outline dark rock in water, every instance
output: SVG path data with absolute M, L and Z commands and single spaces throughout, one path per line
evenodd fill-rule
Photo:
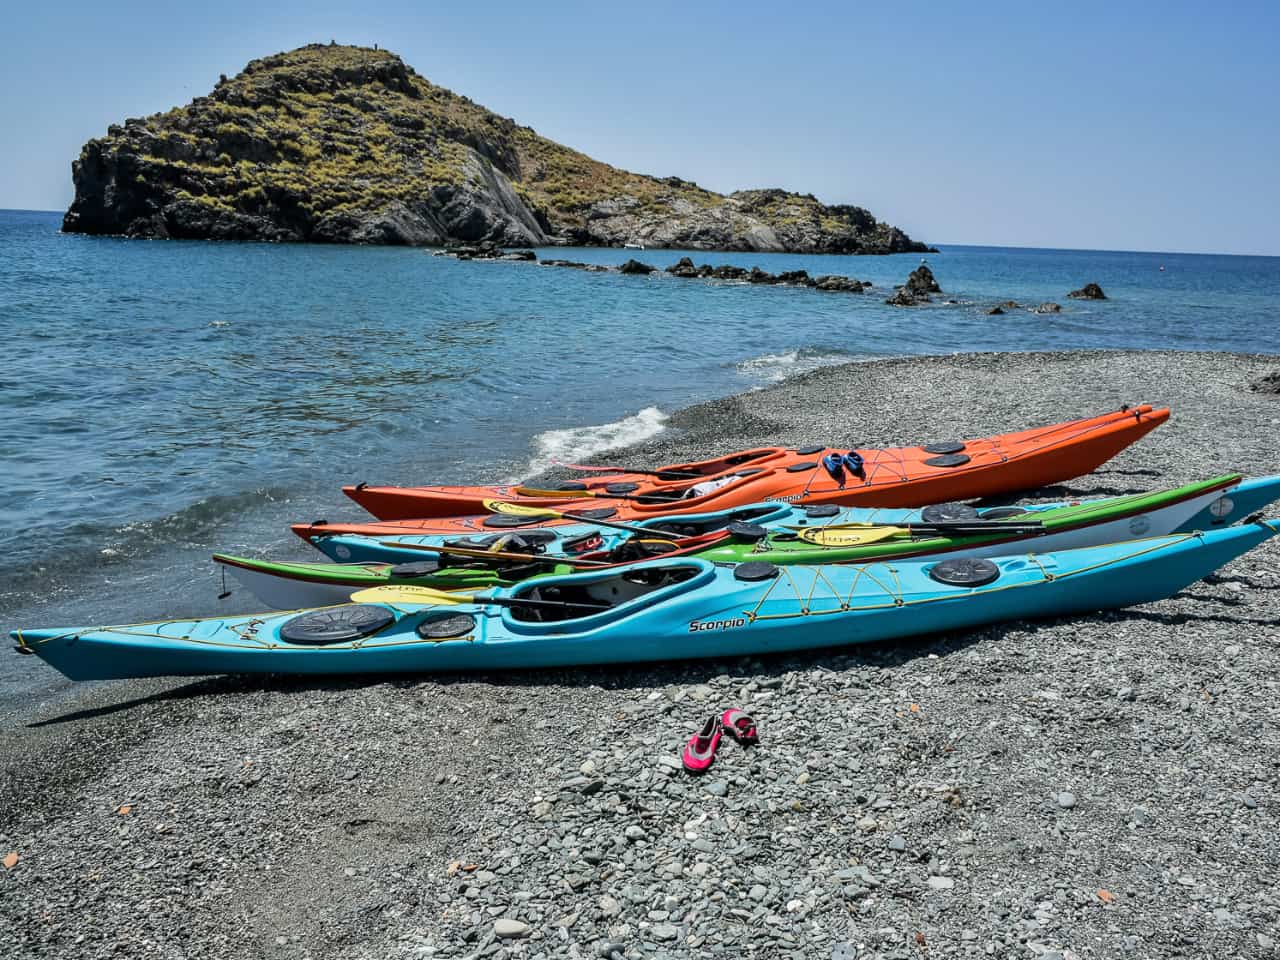
M 855 279 L 838 275 L 824 275 L 817 278 L 814 282 L 815 289 L 832 292 L 844 292 L 861 293 L 865 287 L 870 287 L 869 283 L 865 284 Z
M 511 261 L 537 261 L 536 253 L 532 250 L 525 249 L 523 250 L 516 250 L 508 251 L 502 254 L 501 259 Z
M 607 272 L 609 268 L 603 265 L 586 263 L 561 259 L 550 259 L 541 261 L 541 265 L 546 266 L 564 267 L 568 268 L 577 269 L 589 272 Z
M 619 272 L 631 275 L 645 275 L 654 272 L 655 268 L 652 266 L 633 259 L 629 259 L 619 267 Z
M 1280 370 L 1276 370 L 1252 382 L 1250 387 L 1251 391 L 1275 395 L 1280 395 Z
M 796 270 L 794 271 L 786 271 L 778 274 L 776 278 L 777 282 L 781 284 L 811 286 L 815 286 L 815 281 L 809 276 L 805 270 Z
M 1091 282 L 1081 288 L 1067 294 L 1068 298 L 1095 300 L 1105 300 L 1107 298 L 1101 287 L 1096 283 Z
M 694 278 L 699 276 L 699 269 L 695 266 L 690 258 L 686 256 L 681 258 L 677 263 L 666 268 L 666 272 L 674 276 L 685 278 Z
M 697 276 L 701 278 L 708 278 L 713 276 L 714 272 L 714 268 L 709 264 L 703 264 L 698 266 L 697 271 Z
M 930 293 L 942 293 L 941 289 L 928 265 L 923 263 L 910 274 L 904 286 L 913 296 L 927 298 Z
M 1051 302 L 1045 302 L 1034 308 L 1034 312 L 1038 314 L 1043 314 L 1060 313 L 1062 308 L 1058 304 Z
M 927 295 L 917 296 L 911 293 L 906 286 L 897 289 L 894 295 L 886 299 L 885 303 L 889 305 L 908 307 L 930 302 L 930 298 Z
M 502 249 L 494 242 L 483 242 L 476 244 L 450 244 L 445 247 L 445 253 L 460 260 L 481 259 L 497 259 L 502 253 Z
M 888 305 L 903 306 L 911 306 L 931 302 L 929 294 L 942 292 L 928 265 L 923 263 L 912 272 L 904 285 L 898 288 L 896 293 L 885 301 Z
M 825 205 L 812 196 L 770 189 L 722 195 L 681 179 L 642 176 L 602 164 L 432 83 L 386 50 L 331 44 L 313 44 L 256 60 L 186 106 L 108 127 L 106 134 L 85 144 L 71 168 L 76 194 L 63 222 L 66 232 L 138 237 L 434 245 L 485 240 L 512 247 L 562 241 L 610 247 L 643 235 L 651 247 L 859 254 L 919 251 L 927 248 L 859 206 Z
M 1020 309 L 1022 306 L 1018 301 L 1008 300 L 997 305 L 1006 310 L 1015 309 Z
M 709 276 L 718 279 L 741 279 L 747 276 L 748 271 L 743 268 L 730 265 L 716 266 L 711 271 Z
M 752 267 L 747 276 L 748 283 L 759 284 L 773 284 L 778 282 L 777 278 L 772 274 L 766 272 L 757 267 Z
M 987 315 L 991 316 L 998 315 L 1005 315 L 1005 310 L 1000 306 L 995 306 L 987 311 Z

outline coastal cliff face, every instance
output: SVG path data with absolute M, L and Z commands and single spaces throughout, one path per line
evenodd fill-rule
M 547 244 L 619 245 L 626 243 L 705 249 L 888 254 L 929 249 L 857 206 L 825 206 L 811 196 L 757 189 L 723 196 L 677 178 L 655 178 L 616 169 L 541 136 L 419 76 L 391 52 L 347 46 L 312 45 L 248 63 L 243 72 L 186 106 L 110 127 L 107 136 L 89 141 L 72 167 L 76 196 L 64 219 L 64 231 L 141 237 L 407 244 L 491 241 L 506 245 Z

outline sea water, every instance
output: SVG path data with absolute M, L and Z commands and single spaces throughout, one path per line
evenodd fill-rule
M 1275 319 L 1280 290 L 1280 258 L 948 246 L 928 259 L 945 292 L 934 306 L 902 310 L 882 302 L 921 260 L 920 254 L 868 257 L 689 252 L 695 262 L 849 275 L 876 284 L 863 294 L 582 271 L 517 262 L 461 262 L 420 249 L 121 240 L 60 234 L 58 213 L 0 212 L 0 333 L 7 355 L 0 387 L 0 464 L 7 490 L 0 504 L 6 545 L 0 557 L 0 626 L 101 623 L 214 612 L 220 585 L 208 555 L 212 550 L 299 553 L 287 522 L 362 516 L 338 491 L 342 483 L 476 482 L 517 477 L 656 434 L 672 409 L 751 388 L 824 364 L 876 357 L 981 350 L 1142 348 L 1280 352 Z M 664 268 L 686 252 L 558 248 L 538 255 L 615 265 L 632 256 Z M 0 697 L 56 682 L 34 658 L 0 657 Z M 985 314 L 994 301 L 1061 302 L 1061 314 Z M 1094 280 L 1110 298 L 1100 302 L 1066 300 L 1064 294 Z

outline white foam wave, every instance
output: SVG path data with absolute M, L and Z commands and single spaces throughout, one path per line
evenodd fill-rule
M 775 383 L 789 376 L 810 371 L 825 366 L 851 362 L 858 358 L 848 353 L 804 348 L 769 354 L 739 362 L 734 366 L 739 373 L 762 383 Z
M 534 454 L 521 476 L 529 476 L 552 467 L 558 462 L 576 462 L 598 452 L 640 442 L 661 432 L 665 427 L 668 415 L 652 405 L 619 421 L 598 425 L 550 430 L 537 435 L 533 439 Z

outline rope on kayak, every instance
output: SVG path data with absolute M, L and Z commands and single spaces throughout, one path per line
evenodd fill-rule
M 820 616 L 847 612 L 917 605 L 955 599 L 954 593 L 910 599 L 906 599 L 895 567 L 885 563 L 875 563 L 853 566 L 857 571 L 845 597 L 824 574 L 832 565 L 821 565 L 778 568 L 783 575 L 774 579 L 752 609 L 743 612 L 749 621 L 795 619 L 806 616 Z M 1041 577 L 1037 580 L 997 584 L 988 587 L 971 589 L 964 595 L 969 596 L 1022 588 L 1075 576 L 1106 568 L 1131 559 L 1178 546 L 1192 539 L 1203 539 L 1203 534 L 1197 530 L 1172 540 L 1165 538 L 1151 538 L 1159 542 L 1135 541 L 1149 544 L 1134 551 L 1061 573 L 1055 573 L 1045 566 L 1038 555 L 1030 552 L 1024 556 L 1040 570 Z M 784 582 L 792 591 L 795 601 L 802 606 L 798 613 L 765 614 L 760 611 L 775 590 Z M 881 590 L 885 600 L 855 606 L 853 600 L 858 584 L 865 577 Z M 839 601 L 839 606 L 828 609 L 813 609 L 813 602 L 820 582 L 826 584 L 829 598 Z M 813 581 L 807 591 L 796 583 L 793 570 L 805 569 L 813 574 Z M 892 586 L 883 582 L 872 570 L 883 567 L 892 581 Z M 843 571 L 851 568 L 838 565 Z

